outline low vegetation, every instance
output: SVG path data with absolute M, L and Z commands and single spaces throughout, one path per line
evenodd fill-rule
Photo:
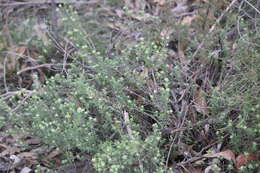
M 135 7 L 120 1 L 110 1 L 105 5 L 96 6 L 86 12 L 78 6 L 60 4 L 55 7 L 55 15 L 47 15 L 46 21 L 38 23 L 35 17 L 26 17 L 22 24 L 15 20 L 7 25 L 1 24 L 3 28 L 0 37 L 1 60 L 3 64 L 0 68 L 1 78 L 5 82 L 1 83 L 0 126 L 3 132 L 15 135 L 26 135 L 39 137 L 44 145 L 55 147 L 63 153 L 59 158 L 60 164 L 53 163 L 48 169 L 51 173 L 63 165 L 68 165 L 79 160 L 84 160 L 84 155 L 88 155 L 93 172 L 107 173 L 137 173 L 210 172 L 256 172 L 259 168 L 260 119 L 259 84 L 259 34 L 257 1 L 228 1 L 222 2 L 215 0 L 180 3 L 176 1 L 171 10 L 166 8 L 168 2 L 158 1 L 162 6 L 145 5 L 148 9 L 141 6 Z M 178 5 L 191 9 L 192 14 L 188 16 L 178 12 Z M 37 165 L 32 165 L 31 169 L 38 171 Z M 24 44 L 22 46 L 12 42 Z M 57 16 L 56 22 L 53 16 Z

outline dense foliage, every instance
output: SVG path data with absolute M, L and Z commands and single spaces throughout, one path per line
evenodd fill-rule
M 71 42 L 76 50 L 67 57 L 67 67 L 54 69 L 59 73 L 48 73 L 46 81 L 38 86 L 33 85 L 29 98 L 23 90 L 10 101 L 1 101 L 0 114 L 4 116 L 0 120 L 0 128 L 9 120 L 15 128 L 14 133 L 23 132 L 38 136 L 47 144 L 55 146 L 64 151 L 76 151 L 87 152 L 92 158 L 92 163 L 97 172 L 122 173 L 162 173 L 167 169 L 176 165 L 176 169 L 181 169 L 176 163 L 187 160 L 210 151 L 208 146 L 213 143 L 222 145 L 227 149 L 231 149 L 237 153 L 254 153 L 259 154 L 260 133 L 259 96 L 259 50 L 255 44 L 259 38 L 259 32 L 249 29 L 251 20 L 244 18 L 240 24 L 243 29 L 241 36 L 230 40 L 228 34 L 237 20 L 235 16 L 239 13 L 235 10 L 230 12 L 228 17 L 211 33 L 205 36 L 205 28 L 212 26 L 210 19 L 205 19 L 208 23 L 199 20 L 193 26 L 179 25 L 169 19 L 167 15 L 162 19 L 153 18 L 148 22 L 126 23 L 132 27 L 130 31 L 137 30 L 141 32 L 131 43 L 126 39 L 119 40 L 108 52 L 108 39 L 101 39 L 97 36 L 88 36 L 92 30 L 97 29 L 102 33 L 103 28 L 94 24 L 92 20 L 83 21 L 72 7 L 60 7 L 58 10 L 62 16 L 60 33 Z M 53 51 L 50 45 L 44 46 L 44 41 L 39 37 L 36 41 L 40 50 L 42 62 L 50 62 L 48 55 Z M 169 24 L 177 32 L 164 38 L 159 30 Z M 231 161 L 228 168 L 218 160 L 213 163 L 215 171 L 233 169 Z M 203 39 L 207 42 L 194 58 L 194 53 Z M 255 166 L 250 165 L 244 168 L 247 171 L 255 170 Z M 64 63 L 64 57 L 54 60 L 55 63 Z M 175 51 L 179 56 L 173 55 L 168 51 Z M 212 9 L 218 15 L 219 9 Z M 189 27 L 197 29 L 191 32 Z M 206 108 L 198 108 L 199 102 L 201 107 L 206 106 Z M 126 10 L 126 14 L 134 13 Z

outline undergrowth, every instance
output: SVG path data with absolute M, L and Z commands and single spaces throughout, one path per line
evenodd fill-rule
M 217 141 L 227 149 L 233 149 L 237 154 L 244 153 L 258 153 L 260 140 L 259 135 L 260 131 L 259 98 L 259 50 L 254 46 L 244 43 L 244 37 L 249 42 L 256 42 L 259 32 L 246 32 L 248 25 L 244 22 L 243 38 L 238 38 L 231 43 L 225 36 L 228 27 L 220 27 L 213 33 L 208 36 L 208 43 L 198 56 L 192 59 L 192 54 L 204 35 L 203 30 L 197 29 L 198 34 L 190 44 L 186 45 L 187 41 L 191 36 L 186 25 L 182 28 L 173 24 L 176 30 L 182 30 L 178 33 L 182 35 L 163 38 L 155 27 L 161 27 L 159 20 L 148 26 L 132 44 L 121 38 L 122 43 L 117 43 L 120 50 L 108 49 L 108 41 L 89 36 L 89 31 L 72 7 L 66 8 L 59 7 L 62 16 L 61 31 L 62 36 L 70 41 L 77 50 L 68 56 L 69 68 L 59 70 L 59 74 L 51 75 L 41 87 L 34 87 L 30 98 L 21 101 L 14 96 L 11 104 L 7 102 L 0 105 L 1 113 L 5 118 L 1 119 L 0 128 L 8 118 L 17 130 L 13 133 L 23 132 L 38 136 L 47 144 L 55 146 L 64 151 L 80 150 L 91 155 L 93 165 L 97 172 L 123 173 L 144 172 L 151 173 L 155 172 L 162 173 L 169 166 L 173 166 L 177 162 L 190 159 L 201 151 L 205 153 L 204 147 Z M 188 60 L 184 63 L 169 55 L 169 43 L 173 40 L 179 42 L 173 50 L 178 48 L 185 42 L 184 50 Z M 195 108 L 194 95 L 198 89 L 204 89 L 204 95 L 199 97 L 207 98 L 207 113 L 201 112 Z M 192 146 L 193 153 L 184 154 L 186 145 Z M 225 24 L 230 27 L 235 19 L 231 17 Z M 9 105 L 19 105 L 11 112 Z M 48 55 L 48 51 L 41 50 L 43 55 Z M 217 72 L 211 69 L 222 69 Z M 176 132 L 170 132 L 175 129 L 180 130 Z M 228 14 L 234 16 L 236 12 Z M 6 114 L 10 114 L 6 120 Z M 44 61 L 48 61 L 48 57 Z M 199 75 L 195 74 L 199 71 Z

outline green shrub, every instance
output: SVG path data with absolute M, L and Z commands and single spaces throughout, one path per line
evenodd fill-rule
M 141 37 L 136 39 L 130 44 L 126 41 L 119 45 L 120 50 L 111 51 L 109 55 L 106 54 L 108 40 L 103 40 L 97 36 L 88 37 L 88 32 L 93 31 L 96 25 L 85 25 L 70 5 L 67 9 L 58 9 L 64 14 L 61 23 L 61 34 L 75 45 L 77 52 L 68 56 L 71 62 L 69 69 L 48 79 L 43 87 L 33 91 L 33 96 L 23 102 L 19 102 L 19 106 L 11 116 L 11 120 L 17 129 L 41 137 L 45 143 L 56 146 L 64 151 L 76 149 L 90 153 L 93 157 L 92 162 L 97 171 L 115 173 L 127 172 L 162 173 L 165 169 L 165 157 L 168 161 L 173 158 L 172 163 L 180 155 L 186 159 L 193 153 L 186 152 L 182 147 L 186 145 L 193 145 L 197 153 L 206 149 L 209 142 L 215 141 L 214 137 L 228 136 L 229 138 L 225 146 L 239 153 L 246 151 L 250 153 L 256 152 L 259 147 L 259 100 L 258 96 L 259 74 L 257 57 L 260 53 L 253 47 L 245 46 L 241 39 L 233 47 L 225 47 L 226 41 L 225 35 L 226 29 L 218 28 L 208 38 L 209 42 L 203 48 L 198 55 L 204 58 L 198 59 L 189 59 L 204 36 L 204 31 L 197 30 L 198 38 L 193 39 L 192 46 L 188 46 L 187 61 L 188 65 L 183 65 L 177 57 L 169 57 L 166 47 L 167 39 L 160 37 L 160 33 L 150 25 Z M 214 87 L 210 82 L 207 86 L 208 91 L 206 97 L 208 102 L 210 118 L 200 114 L 192 108 L 194 92 L 197 86 L 192 78 L 198 74 L 211 71 L 206 66 L 216 62 L 221 58 L 222 70 L 219 78 Z M 212 58 L 212 53 L 216 48 L 216 42 L 222 40 L 225 48 L 221 50 L 225 53 L 222 57 Z M 189 31 L 186 26 L 178 27 L 181 31 L 175 35 L 177 40 L 189 40 Z M 182 131 L 164 136 L 159 132 L 166 129 L 175 130 L 181 129 Z M 206 135 L 202 132 L 207 131 L 205 126 L 199 123 L 208 121 L 209 128 Z M 255 40 L 256 35 L 243 35 L 250 39 Z M 124 116 L 124 111 L 129 114 L 129 123 Z M 172 150 L 165 147 L 176 143 Z M 171 91 L 176 92 L 175 103 Z M 204 139 L 208 137 L 207 142 L 193 140 Z M 216 39 L 215 35 L 220 35 L 220 40 Z M 128 124 L 131 129 L 132 134 L 129 134 Z M 183 146 L 178 146 L 177 143 L 183 143 Z M 207 75 L 203 80 L 208 80 Z
M 100 151 L 96 154 L 92 160 L 95 168 L 99 172 L 119 173 L 124 172 L 128 173 L 151 172 L 162 173 L 164 169 L 162 159 L 162 157 L 160 153 L 160 149 L 157 147 L 159 143 L 160 139 L 160 133 L 149 136 L 143 141 L 137 133 L 133 133 L 134 138 L 127 136 L 122 136 L 122 140 L 111 142 L 113 141 L 108 141 L 104 143 L 100 147 Z
M 97 92 L 94 88 L 87 84 L 84 77 L 67 76 L 67 78 L 57 75 L 48 81 L 42 92 L 36 94 L 19 109 L 20 114 L 16 114 L 15 118 L 18 126 L 22 126 L 22 130 L 31 132 L 31 133 L 41 137 L 48 143 L 66 149 L 78 148 L 87 151 L 91 151 L 95 150 L 98 143 L 97 136 L 94 126 L 98 124 L 97 117 L 91 116 L 91 109 L 102 107 L 102 100 L 93 100 Z M 101 110 L 105 111 L 107 110 L 103 109 Z
M 260 130 L 259 123 L 259 98 L 257 95 L 259 83 L 259 72 L 258 68 L 259 56 L 259 52 L 255 48 L 250 46 L 246 46 L 243 42 L 238 42 L 237 48 L 239 55 L 230 60 L 225 61 L 227 67 L 230 65 L 228 61 L 235 63 L 230 67 L 225 69 L 225 70 L 222 82 L 218 88 L 213 89 L 211 97 L 210 105 L 213 112 L 220 115 L 220 119 L 223 119 L 218 123 L 219 135 L 226 133 L 230 134 L 230 143 L 232 146 L 238 153 L 245 152 L 253 153 L 256 152 L 260 141 L 259 134 Z M 230 69 L 229 71 L 226 69 Z
M 0 129 L 4 127 L 5 127 L 6 123 L 7 122 L 8 122 L 10 115 L 10 111 L 11 111 L 9 106 L 1 99 L 0 100 Z
M 168 74 L 163 71 L 167 68 L 164 63 L 166 59 L 166 49 L 164 48 L 167 40 L 159 39 L 160 45 L 152 40 L 145 40 L 141 38 L 135 46 L 121 50 L 121 54 L 114 54 L 114 58 L 110 58 L 105 56 L 98 50 L 91 47 L 91 40 L 83 36 L 88 31 L 82 30 L 81 25 L 73 25 L 74 27 L 63 34 L 67 36 L 73 41 L 78 49 L 77 53 L 71 56 L 73 62 L 70 68 L 65 75 L 58 74 L 48 79 L 43 87 L 34 91 L 33 96 L 22 103 L 12 117 L 12 121 L 19 130 L 41 137 L 45 143 L 56 146 L 64 151 L 68 150 L 79 149 L 87 152 L 94 156 L 94 164 L 98 171 L 103 172 L 118 172 L 122 171 L 133 172 L 162 172 L 163 168 L 163 157 L 160 152 L 159 144 L 160 136 L 159 130 L 167 123 L 167 118 L 170 108 L 168 104 L 169 96 L 169 83 Z M 126 123 L 123 116 L 124 110 L 129 113 L 131 129 L 135 138 L 130 139 L 127 135 L 125 128 Z M 154 73 L 154 79 L 158 84 L 158 91 L 154 92 L 148 85 L 151 71 Z M 75 22 L 76 13 L 62 20 L 65 26 L 72 26 L 71 22 L 67 25 L 65 23 L 70 21 Z M 119 167 L 121 157 L 126 157 L 126 162 Z M 141 97 L 137 99 L 135 91 L 140 92 Z M 157 130 L 152 127 L 157 121 Z M 111 157 L 114 160 L 107 160 L 106 155 Z M 129 148 L 128 152 L 122 153 L 126 148 Z M 137 101 L 142 98 L 142 103 Z M 142 69 L 138 70 L 141 65 Z

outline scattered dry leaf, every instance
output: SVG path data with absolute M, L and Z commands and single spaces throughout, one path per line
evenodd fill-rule
M 61 151 L 57 149 L 56 149 L 50 153 L 49 154 L 47 157 L 47 159 L 51 160 L 52 159 L 57 156 L 61 154 Z
M 0 153 L 0 157 L 2 157 L 8 155 L 12 155 L 18 152 L 20 152 L 20 149 L 16 147 L 11 147 L 4 144 L 0 144 L 0 148 L 1 147 L 5 149 Z
M 22 173 L 29 173 L 33 170 L 27 167 L 25 167 L 19 172 Z
M 142 21 L 149 21 L 147 20 L 152 19 L 152 16 L 151 15 L 147 13 L 143 14 L 138 14 L 134 13 L 130 15 L 132 16 L 131 17 L 137 20 Z
M 39 138 L 38 138 L 34 137 L 36 138 L 27 139 L 25 142 L 26 144 L 31 145 L 37 145 L 41 143 L 41 139 Z
M 186 12 L 188 12 L 189 8 L 188 7 L 187 1 L 185 0 L 175 0 L 175 2 L 177 6 L 175 6 L 172 10 L 171 8 L 171 13 L 175 15 L 176 16 L 180 15 Z
M 107 23 L 106 26 L 113 29 L 122 31 L 126 31 L 127 30 L 127 26 L 120 22 L 115 22 L 113 23 Z
M 6 43 L 3 45 L 8 46 L 12 46 L 13 44 L 13 40 L 9 31 L 9 27 L 8 24 L 4 24 L 2 31 L 4 40 L 2 40 Z
M 240 154 L 236 159 L 236 168 L 238 169 L 242 168 L 240 167 L 244 165 L 248 162 L 251 161 L 259 161 L 260 163 L 260 157 L 257 156 L 253 154 L 249 154 L 245 155 L 246 154 Z
M 122 16 L 126 14 L 125 13 L 123 10 L 117 9 L 116 8 L 115 12 L 119 18 L 120 18 L 124 17 Z
M 194 16 L 187 16 L 183 18 L 181 23 L 184 25 L 191 25 L 194 20 L 200 18 L 200 16 L 196 15 L 192 15 Z
M 38 155 L 37 153 L 33 152 L 23 152 L 17 155 L 19 156 L 17 157 L 24 158 L 37 159 Z
M 235 155 L 232 150 L 225 150 L 223 151 L 218 153 L 208 154 L 204 154 L 203 157 L 210 158 L 218 157 L 222 157 L 226 159 L 227 160 L 235 162 Z
M 19 64 L 18 60 L 27 53 L 26 52 L 27 47 L 25 46 L 21 46 L 19 47 L 14 47 L 9 49 L 9 53 L 10 52 L 8 56 L 7 55 L 7 59 L 8 57 L 6 65 L 7 69 L 7 73 L 10 72 L 14 72 L 18 71 L 19 67 L 18 68 Z
M 207 103 L 206 99 L 204 95 L 204 92 L 200 87 L 196 89 L 194 96 L 194 100 L 196 111 L 204 115 L 208 115 L 209 113 L 207 106 Z
M 50 45 L 50 42 L 47 36 L 47 30 L 48 26 L 44 23 L 39 23 L 41 24 L 37 24 L 33 27 L 36 32 L 37 36 L 43 41 L 45 47 L 46 46 Z
M 5 60 L 6 67 L 6 71 L 7 73 L 11 73 L 16 72 L 22 69 L 22 68 L 26 68 L 28 65 L 24 59 L 25 58 L 32 62 L 36 62 L 35 58 L 39 56 L 38 53 L 32 50 L 25 46 L 18 46 L 16 47 L 12 47 L 8 49 L 8 54 L 5 58 L 7 59 L 0 59 L 0 62 L 4 62 Z
M 170 37 L 170 36 L 174 31 L 173 27 L 164 27 L 160 33 L 161 36 L 164 37 Z
M 155 3 L 156 3 L 161 6 L 164 6 L 166 2 L 166 0 L 153 0 L 154 2 Z
M 13 160 L 13 164 L 17 164 L 21 162 L 21 158 L 20 158 L 15 155 L 11 155 L 10 158 L 11 159 Z

